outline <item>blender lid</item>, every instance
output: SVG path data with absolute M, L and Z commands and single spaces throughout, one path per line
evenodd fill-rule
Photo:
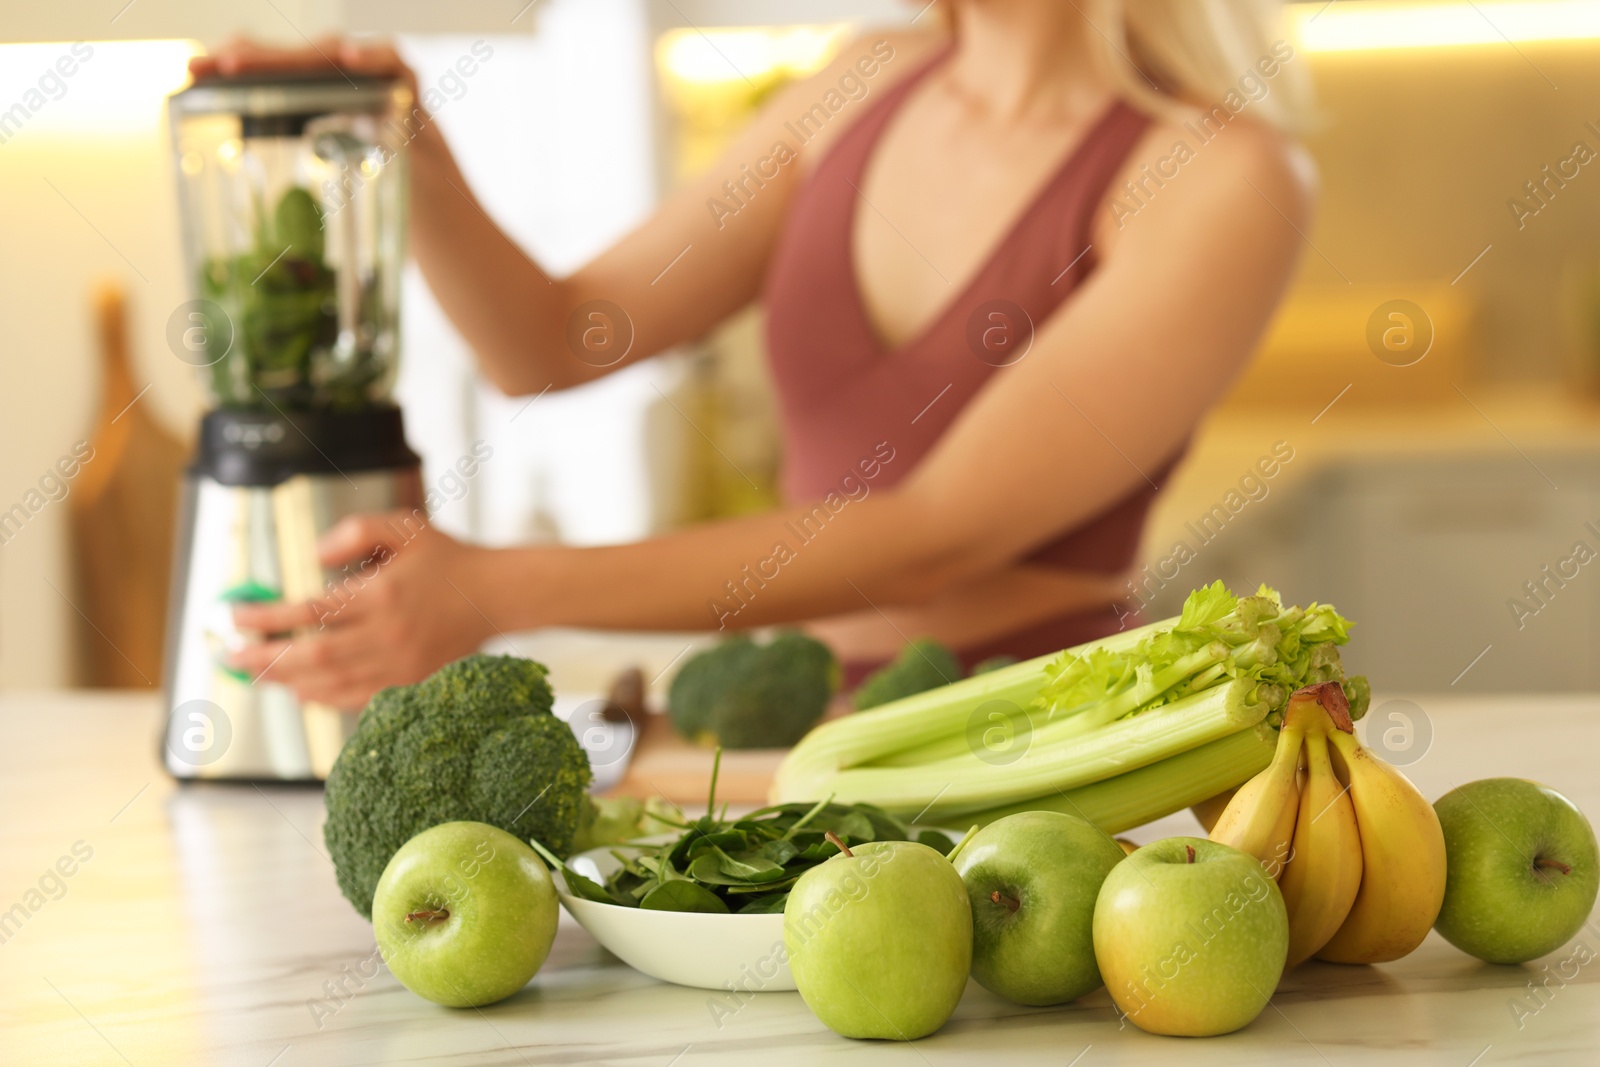
M 395 103 L 396 88 L 403 84 L 392 78 L 294 73 L 215 78 L 199 82 L 170 96 L 169 105 L 175 118 L 223 114 L 237 115 L 264 132 L 294 135 L 307 121 L 333 113 L 384 113 Z

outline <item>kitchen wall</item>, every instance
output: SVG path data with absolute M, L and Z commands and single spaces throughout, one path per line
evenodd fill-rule
M 1600 337 L 1594 333 L 1600 304 L 1600 160 L 1577 168 L 1578 175 L 1549 197 L 1549 205 L 1519 225 L 1506 203 L 1513 197 L 1528 200 L 1523 184 L 1542 180 L 1541 168 L 1567 159 L 1580 139 L 1600 153 L 1600 42 L 1590 40 L 1304 54 L 1323 102 L 1321 124 L 1306 140 L 1323 176 L 1318 216 L 1298 279 L 1302 288 L 1380 288 L 1400 298 L 1417 288 L 1453 286 L 1477 302 L 1475 371 L 1491 381 L 1564 381 L 1577 372 L 1592 378 L 1600 363 Z M 1592 279 L 1581 297 L 1575 290 L 1582 274 Z
M 181 278 L 170 161 L 162 130 L 163 95 L 181 86 L 191 45 L 184 42 L 95 42 L 57 99 L 50 99 L 0 146 L 0 323 L 4 323 L 0 412 L 0 510 L 18 503 L 52 465 L 88 434 L 101 388 L 91 320 L 90 288 L 98 279 L 114 279 L 126 289 L 130 304 L 137 387 L 152 386 L 140 402 L 172 428 L 190 421 L 199 398 L 190 368 L 173 357 L 162 340 L 167 316 L 186 296 Z M 69 676 L 67 634 L 74 612 L 65 558 L 66 501 L 49 502 L 0 548 L 0 679 L 10 686 L 57 684 Z M 70 50 L 66 44 L 4 45 L 0 55 L 0 108 L 9 108 Z

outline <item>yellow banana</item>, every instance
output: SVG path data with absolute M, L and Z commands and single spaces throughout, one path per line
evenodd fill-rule
M 1306 779 L 1302 789 L 1290 857 L 1280 881 L 1289 921 L 1289 945 L 1285 970 L 1307 960 L 1340 929 L 1357 896 L 1362 878 L 1362 853 L 1355 812 L 1350 796 L 1335 774 L 1329 755 L 1327 731 L 1313 728 L 1304 735 Z
M 1235 787 L 1192 805 L 1191 810 L 1205 831 L 1209 834 L 1218 821 L 1222 813 L 1237 791 Z
M 1434 924 L 1443 901 L 1446 876 L 1445 844 L 1440 824 L 1432 806 L 1402 773 L 1365 750 L 1352 734 L 1337 730 L 1329 734 L 1348 780 L 1362 851 L 1362 875 L 1360 887 L 1348 916 L 1330 940 L 1316 954 L 1320 959 L 1344 963 L 1378 963 L 1401 958 L 1419 945 Z
M 1258 859 L 1275 879 L 1280 876 L 1291 846 L 1299 800 L 1297 776 L 1301 756 L 1302 732 L 1286 724 L 1280 733 L 1271 765 L 1243 784 L 1228 802 L 1209 834 L 1210 840 L 1230 845 Z

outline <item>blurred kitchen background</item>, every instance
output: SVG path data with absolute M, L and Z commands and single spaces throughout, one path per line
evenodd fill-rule
M 1305 139 L 1321 170 L 1321 201 L 1289 298 L 1251 370 L 1203 429 L 1153 519 L 1131 593 L 1161 613 L 1203 580 L 1276 584 L 1292 599 L 1323 597 L 1359 622 L 1352 661 L 1390 690 L 1573 690 L 1600 685 L 1600 462 L 1600 32 L 1600 2 L 1415 3 L 1345 0 L 1293 5 L 1290 40 L 1319 92 L 1320 120 Z M 437 116 L 487 210 L 553 272 L 571 270 L 634 225 L 677 180 L 704 167 L 774 87 L 817 68 L 851 35 L 927 16 L 900 0 L 239 0 L 86 0 L 69 5 L 7 5 L 0 26 L 0 513 L 0 679 L 0 688 L 157 684 L 173 478 L 201 406 L 195 372 L 168 347 L 169 318 L 186 299 L 164 97 L 184 84 L 187 57 L 238 32 L 292 44 L 331 32 L 395 34 L 422 83 L 446 94 Z M 505 399 L 475 381 L 469 355 L 413 273 L 406 290 L 400 400 L 430 488 L 480 440 L 494 455 L 436 516 L 447 531 L 492 543 L 546 538 L 588 544 L 631 540 L 690 521 L 769 506 L 780 459 L 754 307 L 701 343 L 564 395 Z M 38 108 L 28 93 L 77 39 L 93 51 Z M 40 481 L 83 441 L 96 455 L 63 489 Z M 544 635 L 602 661 L 617 638 Z M 452 67 L 479 40 L 494 50 L 469 79 Z M 664 664 L 682 639 L 659 642 Z

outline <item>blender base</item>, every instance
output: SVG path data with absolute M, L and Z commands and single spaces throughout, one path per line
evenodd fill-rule
M 405 445 L 397 408 L 339 414 L 293 415 L 219 410 L 207 416 L 195 462 L 185 478 L 174 569 L 165 687 L 168 716 L 162 755 L 167 770 L 178 778 L 317 782 L 325 778 L 360 711 L 299 701 L 285 685 L 255 680 L 225 666 L 225 656 L 251 639 L 233 627 L 231 614 L 236 602 L 333 600 L 324 622 L 357 598 L 382 565 L 369 561 L 326 572 L 317 559 L 317 541 L 331 527 L 347 515 L 401 510 L 411 514 L 399 525 L 414 532 L 426 526 L 419 462 Z M 398 460 L 398 466 L 374 466 L 376 462 Z

